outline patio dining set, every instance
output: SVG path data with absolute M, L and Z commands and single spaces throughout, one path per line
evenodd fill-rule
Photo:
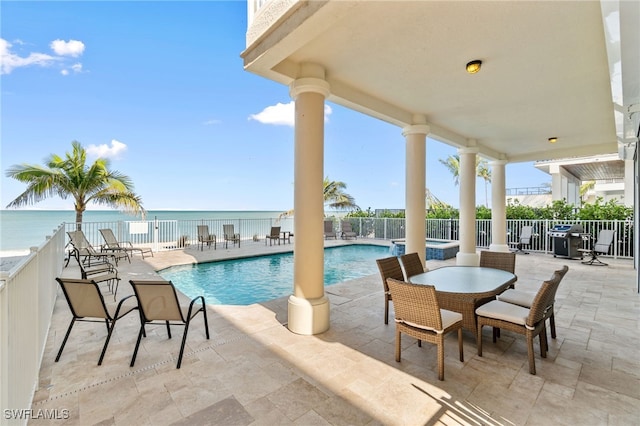
M 546 358 L 548 349 L 546 321 L 549 320 L 552 339 L 556 337 L 554 309 L 555 294 L 561 281 L 569 269 L 566 265 L 555 271 L 549 279 L 544 281 L 535 293 L 514 289 L 517 278 L 515 271 L 516 254 L 512 252 L 480 251 L 480 266 L 449 266 L 431 270 L 425 269 L 417 253 L 410 253 L 398 257 L 394 256 L 376 260 L 383 283 L 385 306 L 385 325 L 389 322 L 389 302 L 393 302 L 396 331 L 395 361 L 401 362 L 401 337 L 403 333 L 418 340 L 418 346 L 424 341 L 436 344 L 438 348 L 438 379 L 444 381 L 444 338 L 449 332 L 458 331 L 459 361 L 464 362 L 462 329 L 466 329 L 476 337 L 478 355 L 482 357 L 482 330 L 485 325 L 493 328 L 493 343 L 500 337 L 500 329 L 524 335 L 527 341 L 530 374 L 536 375 L 534 348 L 534 338 L 539 336 L 541 357 Z

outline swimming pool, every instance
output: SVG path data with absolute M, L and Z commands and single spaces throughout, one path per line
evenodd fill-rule
M 190 265 L 174 266 L 158 272 L 165 280 L 171 280 L 180 291 L 191 298 L 203 295 L 207 304 L 234 305 L 248 305 L 290 295 L 293 290 L 293 253 L 285 253 L 271 255 Z M 324 249 L 324 280 L 325 286 L 373 274 L 378 271 L 375 259 L 389 256 L 389 247 L 372 245 L 355 244 Z

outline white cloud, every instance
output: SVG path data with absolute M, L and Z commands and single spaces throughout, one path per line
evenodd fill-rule
M 68 41 L 58 40 L 51 42 L 50 47 L 58 56 L 53 56 L 48 54 L 36 52 L 29 53 L 28 56 L 22 56 L 12 50 L 13 44 L 4 39 L 0 39 L 0 74 L 9 74 L 15 69 L 32 65 L 46 67 L 51 65 L 56 62 L 63 62 L 62 66 L 66 66 L 64 62 L 68 59 L 64 56 L 75 57 L 79 56 L 84 52 L 85 46 L 82 42 L 75 40 Z M 69 75 L 71 71 L 78 73 L 82 72 L 83 68 L 81 63 L 75 63 L 68 69 L 64 68 L 60 71 L 62 75 Z M 15 40 L 14 44 L 21 46 L 27 45 L 22 40 Z
M 22 57 L 11 51 L 12 44 L 5 40 L 0 38 L 0 74 L 10 74 L 14 69 L 32 65 L 49 66 L 58 59 L 48 54 L 40 53 L 30 53 L 27 57 Z
M 74 73 L 81 73 L 83 69 L 83 67 L 81 63 L 75 63 L 77 64 L 73 64 L 70 68 Z M 65 76 L 69 75 L 70 74 L 70 70 L 65 68 L 61 70 L 61 74 Z
M 89 156 L 100 158 L 119 158 L 120 154 L 127 150 L 127 145 L 118 141 L 113 139 L 110 147 L 106 144 L 96 145 L 90 145 L 86 147 L 86 151 Z
M 58 55 L 63 56 L 69 56 L 76 57 L 80 56 L 84 52 L 85 46 L 81 41 L 75 40 L 69 40 L 67 43 L 63 40 L 58 39 L 51 42 L 50 46 L 53 51 Z
M 295 102 L 292 101 L 286 104 L 278 103 L 275 105 L 267 107 L 260 112 L 249 116 L 249 120 L 255 120 L 263 124 L 284 125 L 294 127 L 295 117 Z M 332 112 L 330 105 L 325 105 L 324 112 L 325 118 L 325 122 L 328 122 L 328 117 Z
M 222 121 L 217 119 L 211 119 L 204 122 L 203 121 L 203 125 L 210 126 L 208 125 L 213 125 L 222 123 Z

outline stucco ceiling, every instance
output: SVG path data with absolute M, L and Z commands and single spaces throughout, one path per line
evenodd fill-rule
M 246 69 L 285 84 L 299 77 L 300 63 L 322 64 L 331 89 L 329 100 L 400 126 L 415 124 L 415 115 L 425 118 L 432 131 L 430 137 L 455 146 L 477 146 L 484 157 L 514 161 L 540 160 L 617 152 L 617 142 L 607 49 L 600 2 L 532 1 L 493 2 L 375 1 L 358 2 L 331 1 L 327 2 L 288 2 L 294 5 L 254 41 L 243 54 Z M 481 72 L 472 75 L 465 72 L 465 63 L 475 59 L 483 60 Z M 548 143 L 548 137 L 558 137 L 558 142 L 552 145 Z

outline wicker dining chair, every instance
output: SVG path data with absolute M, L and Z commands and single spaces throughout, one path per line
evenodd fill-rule
M 384 292 L 385 306 L 384 323 L 388 324 L 389 303 L 392 299 L 387 283 L 387 279 L 391 278 L 402 281 L 404 280 L 403 272 L 398 257 L 394 256 L 376 260 L 379 271 L 382 279 Z
M 512 252 L 502 252 L 482 250 L 480 253 L 480 267 L 487 267 L 504 270 L 515 274 L 516 253 Z M 515 288 L 515 283 L 511 283 L 510 288 Z
M 541 357 L 546 359 L 548 348 L 545 320 L 551 317 L 553 310 L 555 295 L 561 281 L 569 269 L 566 265 L 560 270 L 555 271 L 550 279 L 543 282 L 534 299 L 531 307 L 527 308 L 499 300 L 495 300 L 478 307 L 476 311 L 478 326 L 477 332 L 478 356 L 482 356 L 482 326 L 494 326 L 493 341 L 496 342 L 496 329 L 503 329 L 525 335 L 527 342 L 530 374 L 536 375 L 533 341 L 535 337 L 539 335 Z
M 422 263 L 417 252 L 414 252 L 406 254 L 400 256 L 400 261 L 402 266 L 404 270 L 405 281 L 410 282 L 411 277 L 421 273 L 425 273 L 425 268 Z
M 397 362 L 401 362 L 401 334 L 404 333 L 421 341 L 437 344 L 438 362 L 438 380 L 444 380 L 444 338 L 450 332 L 457 330 L 460 362 L 464 362 L 462 331 L 462 314 L 456 312 L 440 309 L 434 286 L 413 284 L 389 278 L 387 281 L 394 303 L 396 331 L 395 358 Z

